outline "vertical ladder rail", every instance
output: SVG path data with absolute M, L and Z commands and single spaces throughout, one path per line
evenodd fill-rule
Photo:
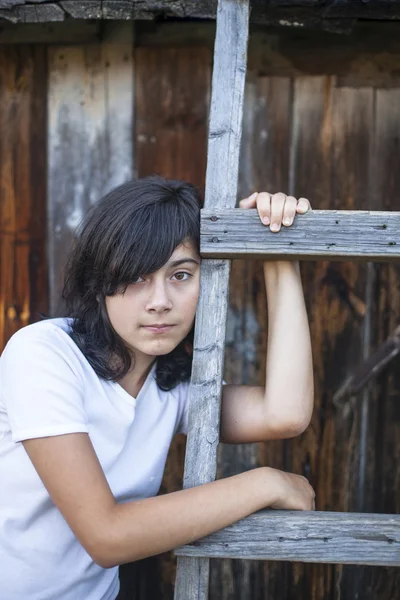
M 224 357 L 224 350 L 231 260 L 209 260 L 202 260 L 199 304 L 197 309 L 194 345 L 193 365 L 190 389 L 189 423 L 185 461 L 184 488 L 194 487 L 215 480 L 217 468 L 217 454 L 219 438 L 221 398 Z M 218 5 L 208 145 L 205 204 L 206 209 L 234 208 L 237 201 L 239 162 L 242 128 L 243 106 L 247 65 L 247 50 L 249 31 L 249 0 L 219 0 Z M 209 575 L 209 558 L 178 557 L 174 600 L 204 600 L 208 599 Z

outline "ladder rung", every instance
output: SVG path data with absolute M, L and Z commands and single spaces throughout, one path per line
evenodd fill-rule
M 310 512 L 262 510 L 226 528 L 193 543 L 176 549 L 175 553 L 179 556 L 251 559 L 258 560 L 275 560 L 326 563 L 336 563 L 400 566 L 400 515 L 329 512 Z
M 205 258 L 264 258 L 278 256 L 287 259 L 365 260 L 388 261 L 400 258 L 400 212 L 372 211 L 350 211 L 316 210 L 297 217 L 290 228 L 283 227 L 278 234 L 271 232 L 269 228 L 262 224 L 256 210 L 236 209 L 215 210 L 203 208 L 201 219 L 201 255 Z

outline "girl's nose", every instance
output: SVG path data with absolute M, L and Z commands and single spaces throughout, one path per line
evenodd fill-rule
M 151 311 L 159 312 L 172 309 L 172 305 L 165 282 L 155 282 L 152 288 L 151 293 L 147 301 L 146 310 Z

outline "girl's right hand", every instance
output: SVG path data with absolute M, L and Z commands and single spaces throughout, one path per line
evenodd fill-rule
M 286 472 L 276 469 L 265 467 L 269 471 L 267 480 L 269 484 L 276 486 L 276 499 L 273 503 L 269 504 L 269 508 L 285 510 L 315 510 L 315 492 L 305 477 L 295 474 Z

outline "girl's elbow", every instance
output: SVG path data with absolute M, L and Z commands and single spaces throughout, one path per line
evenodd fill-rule
M 279 428 L 282 435 L 282 439 L 287 439 L 296 437 L 304 433 L 308 427 L 311 421 L 312 413 L 305 412 L 300 414 L 293 414 L 287 417 L 284 422 L 280 423 Z
M 312 413 L 311 411 L 309 412 L 305 412 L 301 414 L 294 416 L 288 425 L 288 429 L 289 437 L 295 437 L 300 435 L 304 433 L 308 427 L 311 421 Z

